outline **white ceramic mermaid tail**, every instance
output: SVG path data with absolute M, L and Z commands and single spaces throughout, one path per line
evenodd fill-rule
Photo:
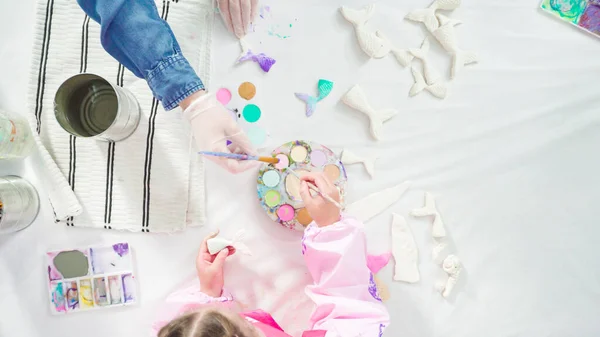
M 371 58 L 382 58 L 389 54 L 392 48 L 390 41 L 380 34 L 369 31 L 365 28 L 365 24 L 372 16 L 374 12 L 374 3 L 358 10 L 343 6 L 339 9 L 346 20 L 354 25 L 359 45 L 364 52 Z
M 410 283 L 415 283 L 419 281 L 420 277 L 418 267 L 418 249 L 410 228 L 403 217 L 395 213 L 392 213 L 393 218 L 391 227 L 392 241 L 392 253 L 396 262 L 395 264 L 394 281 L 402 281 Z
M 430 43 L 428 38 L 426 37 L 422 43 L 421 48 L 413 48 L 409 49 L 410 54 L 414 56 L 415 58 L 420 59 L 423 66 L 423 73 L 427 84 L 432 85 L 436 83 L 441 80 L 441 76 L 439 72 L 434 68 L 432 63 L 427 59 L 427 55 L 429 51 L 430 47 Z
M 210 254 L 213 255 L 228 247 L 233 247 L 240 253 L 247 255 L 252 255 L 250 249 L 242 242 L 246 233 L 243 229 L 238 231 L 232 240 L 225 239 L 220 237 L 210 238 L 212 239 L 207 240 L 207 247 Z
M 425 191 L 425 203 L 424 207 L 417 209 L 412 210 L 410 213 L 412 216 L 417 217 L 433 216 L 432 235 L 435 238 L 440 238 L 446 236 L 444 225 L 441 217 L 436 207 L 435 200 L 431 194 Z
M 479 57 L 477 53 L 472 51 L 464 51 L 459 49 L 455 31 L 456 31 L 455 26 L 460 22 L 455 20 L 451 20 L 441 16 L 445 24 L 436 29 L 432 34 L 447 52 L 452 55 L 452 59 L 451 78 L 455 78 L 456 76 L 462 69 L 466 65 L 478 62 Z
M 344 149 L 342 153 L 341 158 L 342 163 L 346 165 L 350 165 L 360 163 L 362 163 L 370 177 L 373 178 L 375 173 L 375 163 L 378 158 L 377 156 L 373 156 L 366 158 L 361 157 L 346 149 Z
M 418 22 L 422 22 L 430 32 L 432 32 L 439 28 L 440 24 L 436 16 L 436 12 L 438 9 L 445 10 L 453 10 L 459 7 L 461 3 L 461 0 L 435 0 L 428 8 L 422 9 L 418 9 L 410 12 L 405 18 L 412 21 Z
M 383 123 L 387 121 L 399 113 L 394 109 L 386 109 L 376 110 L 371 107 L 364 93 L 359 85 L 355 85 L 341 99 L 344 103 L 352 108 L 361 112 L 368 116 L 370 123 L 370 132 L 374 139 L 380 140 L 383 126 Z
M 411 69 L 415 82 L 411 88 L 408 95 L 412 97 L 425 90 L 429 91 L 433 95 L 438 98 L 443 99 L 447 96 L 447 88 L 444 82 L 438 82 L 428 86 L 422 73 L 420 72 L 413 66 Z

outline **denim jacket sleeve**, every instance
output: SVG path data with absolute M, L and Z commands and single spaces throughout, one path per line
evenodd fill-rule
M 204 89 L 203 83 L 184 56 L 168 23 L 159 16 L 154 0 L 78 0 L 79 4 L 89 17 L 101 24 L 101 42 L 106 51 L 115 58 L 138 77 L 146 79 L 155 97 L 161 101 L 166 111 L 176 108 L 181 101 L 196 91 Z

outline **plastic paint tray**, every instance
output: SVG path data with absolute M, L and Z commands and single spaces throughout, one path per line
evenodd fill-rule
M 131 305 L 136 303 L 138 299 L 137 286 L 133 268 L 133 262 L 131 248 L 128 243 L 123 242 L 110 245 L 95 246 L 82 249 L 61 250 L 46 253 L 47 264 L 46 262 L 51 312 L 55 314 L 63 314 L 107 308 L 111 308 Z

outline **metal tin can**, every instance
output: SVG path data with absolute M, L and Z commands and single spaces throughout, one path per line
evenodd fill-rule
M 35 187 L 26 180 L 17 176 L 0 177 L 0 234 L 11 233 L 21 230 L 29 226 L 35 219 L 39 211 L 39 197 Z
M 93 74 L 84 73 L 73 76 L 63 82 L 57 91 L 54 101 L 55 118 L 64 130 L 75 136 L 105 141 L 120 141 L 130 136 L 138 126 L 140 118 L 140 110 L 138 102 L 131 92 L 124 88 L 112 84 L 100 76 Z

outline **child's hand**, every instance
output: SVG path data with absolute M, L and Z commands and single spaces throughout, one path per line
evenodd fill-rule
M 226 25 L 229 31 L 235 34 L 238 39 L 242 38 L 246 35 L 250 28 L 250 25 L 254 20 L 258 11 L 258 0 L 218 0 L 219 10 Z
M 197 274 L 200 282 L 200 290 L 207 295 L 214 297 L 219 297 L 221 296 L 224 283 L 223 266 L 227 258 L 235 253 L 235 250 L 232 246 L 219 252 L 218 254 L 212 255 L 208 252 L 207 244 L 207 240 L 215 237 L 220 233 L 218 231 L 205 238 L 201 245 L 196 261 Z
M 338 202 L 340 201 L 339 189 L 322 173 L 313 172 L 305 175 L 301 178 L 300 193 L 302 199 L 310 215 L 319 227 L 325 227 L 334 224 L 340 220 L 340 211 L 338 207 L 325 199 L 319 194 L 312 195 L 307 184 L 311 183 L 317 186 L 321 192 L 329 196 Z

